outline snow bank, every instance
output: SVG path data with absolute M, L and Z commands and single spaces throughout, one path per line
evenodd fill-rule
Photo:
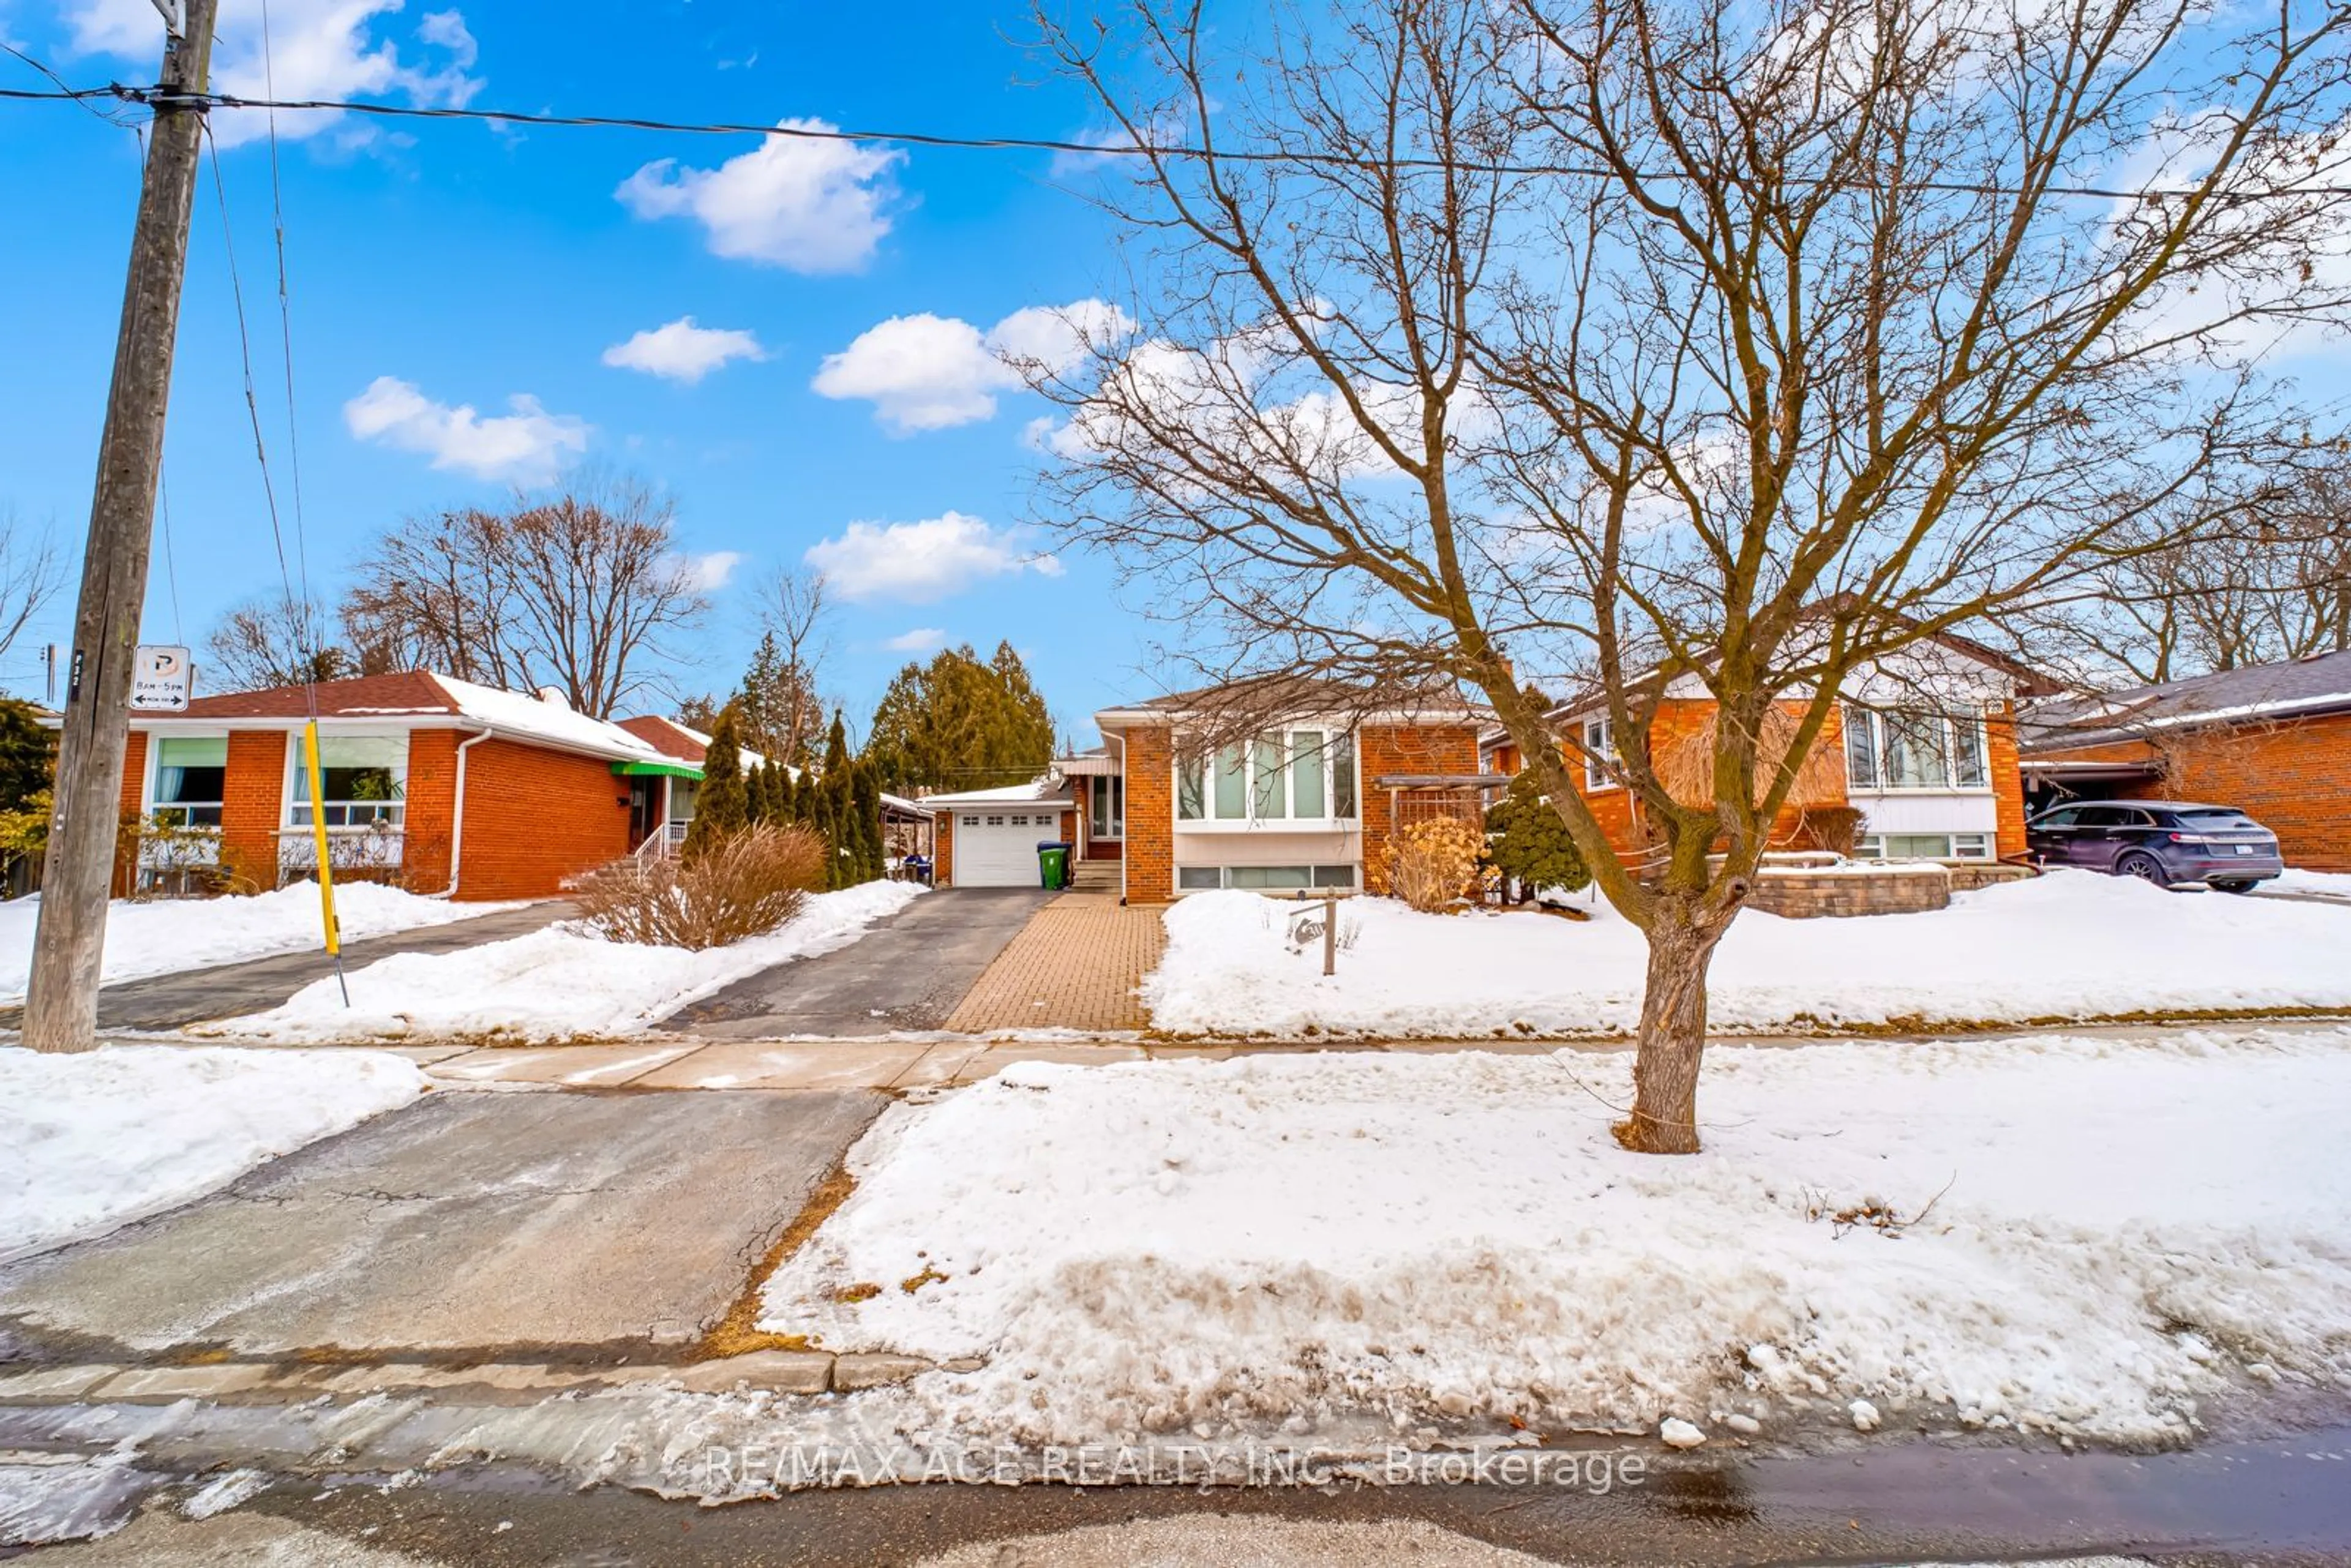
M 312 983 L 276 1009 L 227 1021 L 206 1031 L 226 1037 L 299 1041 L 490 1036 L 530 1040 L 611 1036 L 643 1030 L 677 1008 L 763 968 L 834 950 L 860 939 L 872 922 L 898 911 L 925 889 L 910 883 L 875 882 L 809 898 L 800 914 L 769 935 L 701 952 L 609 942 L 569 925 L 448 954 L 398 954 L 350 973 L 348 1009 L 332 977 Z
M 2190 1033 L 2156 1044 L 2046 1037 L 1923 1046 L 1865 1043 L 1712 1051 L 1702 1096 L 1707 1152 L 1687 1159 L 1629 1155 L 1609 1139 L 1607 1101 L 1629 1099 L 1630 1053 L 1306 1054 L 1078 1067 L 1027 1063 L 932 1104 L 895 1106 L 851 1157 L 857 1192 L 768 1286 L 763 1328 L 820 1336 L 827 1348 L 989 1358 L 984 1372 L 915 1384 L 929 1418 L 987 1439 L 1070 1443 L 1150 1433 L 1311 1432 L 1347 1412 L 1382 1411 L 1403 1430 L 1447 1417 L 1655 1429 L 1662 1417 L 1853 1423 L 1850 1401 L 1869 1399 L 1894 1427 L 1933 1411 L 1974 1423 L 2152 1443 L 2180 1438 L 2196 1406 L 2250 1363 L 2351 1385 L 2351 1166 L 2339 1152 L 2351 1105 L 2351 1030 Z M 1875 1203 L 1917 1223 L 1895 1235 L 1834 1218 Z
M 152 1046 L 111 1047 L 76 1055 L 46 1055 L 17 1047 L 0 1047 L 0 1260 L 95 1235 L 211 1191 L 255 1166 L 414 1099 L 425 1082 L 416 1067 L 401 1056 L 377 1051 L 287 1051 Z
M 1872 1023 L 1903 1019 L 2018 1021 L 2169 1010 L 2351 1006 L 2351 914 L 2319 904 L 2164 891 L 2132 879 L 2066 871 L 1954 896 L 1948 910 L 1858 918 L 1793 920 L 1751 910 L 1739 915 L 1712 962 L 1709 1019 L 1716 1029 L 1766 1029 L 1804 1022 Z M 1521 912 L 1422 915 L 1392 900 L 1359 899 L 1343 905 L 1343 930 L 1354 936 L 1331 979 L 1321 976 L 1319 948 L 1293 954 L 1284 939 L 1291 906 L 1240 892 L 1196 894 L 1168 910 L 1166 955 L 1141 988 L 1157 1028 L 1173 1032 L 1299 1034 L 1305 1030 L 1416 1037 L 1628 1030 L 1637 1023 L 1645 963 L 1643 936 L 1603 902 L 1588 923 Z
M 110 904 L 103 970 L 104 983 L 186 970 L 321 946 L 320 910 L 316 884 L 303 883 L 252 896 L 197 900 L 115 901 Z M 335 902 L 345 941 L 490 914 L 517 904 L 460 904 L 427 898 L 373 883 L 355 883 L 338 886 Z M 37 896 L 0 904 L 0 1003 L 21 1002 L 26 989 L 38 905 Z

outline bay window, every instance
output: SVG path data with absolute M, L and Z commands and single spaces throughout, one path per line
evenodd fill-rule
M 1213 757 L 1178 760 L 1176 801 L 1179 821 L 1209 822 L 1352 821 L 1357 814 L 1356 768 L 1352 734 L 1317 729 L 1296 729 L 1271 733 L 1221 747 Z
M 319 818 L 329 827 L 398 826 L 403 821 L 407 746 L 406 737 L 324 735 L 319 742 L 322 800 L 319 802 Z M 291 825 L 303 828 L 312 824 L 309 773 L 298 736 L 290 748 L 293 777 Z
M 1984 731 L 1980 719 L 1923 710 L 1870 710 L 1848 706 L 1843 713 L 1849 788 L 1860 791 L 1981 789 L 1989 785 Z

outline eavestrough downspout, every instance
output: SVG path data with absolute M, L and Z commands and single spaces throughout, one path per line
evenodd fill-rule
M 451 844 L 450 880 L 446 888 L 430 896 L 445 899 L 453 898 L 458 888 L 460 877 L 467 770 L 467 753 L 472 747 L 490 738 L 494 732 L 486 729 L 458 745 L 455 750 L 455 761 Z

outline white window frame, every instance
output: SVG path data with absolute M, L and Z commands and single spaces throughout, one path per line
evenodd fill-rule
M 1936 839 L 1943 841 L 1946 852 L 1938 855 L 1895 857 L 1900 860 L 1972 861 L 1994 859 L 1993 849 L 1994 834 L 1981 830 L 1965 830 L 1951 831 L 1874 833 L 1858 836 L 1855 844 L 1855 858 L 1868 860 L 1886 860 L 1885 844 L 1887 839 Z M 1974 848 L 1962 847 L 1962 841 L 1974 841 Z
M 1613 732 L 1613 718 L 1605 716 L 1583 719 L 1581 727 L 1583 781 L 1587 792 L 1622 788 L 1620 782 L 1607 772 L 1607 766 L 1619 760 Z
M 156 800 L 162 742 L 173 740 L 220 741 L 225 748 L 229 737 L 228 729 L 192 731 L 180 729 L 163 734 L 150 730 L 142 765 L 141 802 L 143 817 L 152 818 L 158 810 L 183 810 L 181 803 L 162 805 Z M 225 818 L 227 769 L 225 757 L 224 762 L 223 800 L 185 803 L 195 808 L 219 811 L 220 818 L 210 823 L 183 825 L 219 831 Z
M 1843 720 L 1847 737 L 1844 745 L 1844 771 L 1848 791 L 1865 793 L 1991 794 L 1994 790 L 1988 728 L 1981 716 L 1971 719 L 1922 709 L 1870 709 L 1849 704 L 1844 706 Z M 1889 723 L 1911 722 L 1931 718 L 1942 724 L 1943 779 L 1939 782 L 1889 783 L 1886 767 Z M 1979 783 L 1959 783 L 1959 742 L 1965 734 L 1972 734 L 1982 777 Z M 1872 778 L 1867 782 L 1855 778 L 1852 736 L 1858 725 L 1866 732 Z
M 1300 723 L 1253 735 L 1201 758 L 1177 758 L 1174 807 L 1176 828 L 1188 831 L 1234 831 L 1270 826 L 1305 832 L 1353 831 L 1360 822 L 1363 794 L 1359 737 L 1354 732 Z M 1312 816 L 1297 814 L 1294 769 L 1303 738 L 1306 749 L 1320 750 L 1322 762 L 1321 814 Z M 1219 773 L 1236 750 L 1241 761 L 1241 815 L 1219 813 L 1217 789 Z M 1193 818 L 1182 814 L 1188 774 L 1197 779 L 1201 815 Z M 1354 794 L 1353 814 L 1337 815 L 1340 774 L 1347 773 Z M 1260 747 L 1268 740 L 1278 741 L 1281 760 L 1270 770 L 1264 766 Z M 1260 815 L 1258 804 L 1270 794 L 1280 799 L 1283 815 Z
M 1353 862 L 1332 862 L 1301 864 L 1296 862 L 1277 866 L 1180 864 L 1176 869 L 1176 891 L 1179 895 L 1206 891 L 1236 889 L 1235 874 L 1272 870 L 1290 871 L 1303 870 L 1309 878 L 1304 883 L 1243 887 L 1237 890 L 1271 894 L 1305 894 L 1353 893 L 1361 890 L 1362 867 Z M 1348 879 L 1344 882 L 1318 878 L 1315 873 L 1345 871 Z M 1187 885 L 1187 879 L 1198 882 L 1199 885 Z
M 387 801 L 329 799 L 318 803 L 330 813 L 340 810 L 344 821 L 327 822 L 329 833 L 404 830 L 408 766 L 409 732 L 402 730 L 322 731 L 319 737 L 322 784 L 328 749 L 334 741 L 358 739 L 394 742 L 402 748 L 402 761 L 396 777 L 397 794 Z M 298 798 L 308 785 L 307 756 L 300 730 L 288 732 L 287 774 L 281 796 L 280 831 L 307 830 L 313 824 L 307 814 L 312 804 Z M 384 813 L 356 822 L 350 820 L 352 807 L 389 808 Z

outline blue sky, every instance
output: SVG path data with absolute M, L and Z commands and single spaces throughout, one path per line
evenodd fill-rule
M 1094 708 L 1152 688 L 1144 623 L 1120 608 L 1106 563 L 1076 556 L 1039 561 L 1024 426 L 1046 406 L 998 380 L 989 344 L 1050 338 L 1049 309 L 1123 298 L 1119 253 L 1105 219 L 1065 188 L 1089 180 L 1044 154 L 789 143 L 629 131 L 344 119 L 280 121 L 302 495 L 313 588 L 330 600 L 358 544 L 403 517 L 496 499 L 576 458 L 637 474 L 674 492 L 684 542 L 721 582 L 683 688 L 725 689 L 749 651 L 751 587 L 763 573 L 818 550 L 841 601 L 831 680 L 861 727 L 893 670 L 938 640 L 1021 648 L 1061 724 L 1086 741 Z M 1071 138 L 1092 129 L 1087 101 L 1022 52 L 1023 7 L 993 0 L 869 7 L 591 0 L 568 5 L 272 0 L 278 94 L 767 123 L 791 117 L 842 125 Z M 78 570 L 139 173 L 133 137 L 68 104 L 0 103 L 0 506 L 55 532 Z M 229 276 L 209 165 L 199 195 L 166 455 L 172 570 L 159 543 L 145 620 L 148 640 L 199 643 L 225 607 L 275 587 L 277 573 L 246 416 Z M 269 221 L 269 147 L 258 126 L 223 117 L 220 156 L 274 471 L 289 528 L 288 458 Z M 162 32 L 149 0 L 0 0 L 0 34 L 77 82 L 152 80 Z M 225 0 L 216 78 L 225 91 L 258 91 L 258 0 Z M 8 655 L 0 683 L 39 695 L 38 646 L 68 636 L 73 584 Z M 28 66 L 0 55 L 0 85 L 44 86 Z

